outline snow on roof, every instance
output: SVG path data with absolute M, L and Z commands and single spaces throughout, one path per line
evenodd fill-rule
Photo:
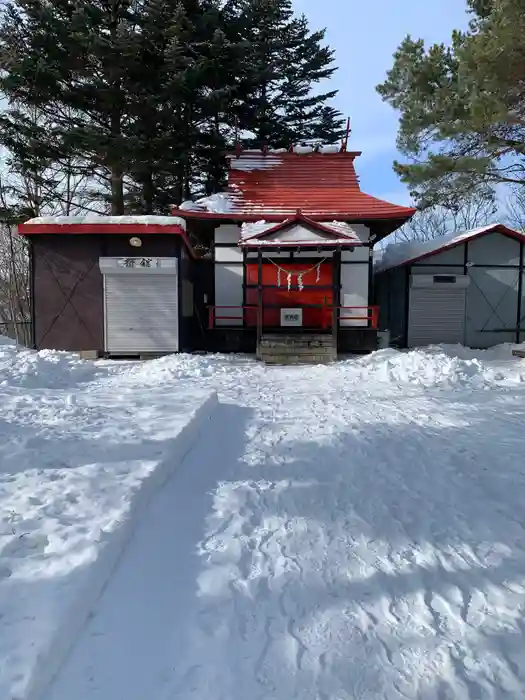
M 293 145 L 291 151 L 284 149 L 269 149 L 265 151 L 253 149 L 244 150 L 237 154 L 228 154 L 230 169 L 250 172 L 254 170 L 265 170 L 277 167 L 283 162 L 276 155 L 290 153 L 302 155 L 314 153 L 327 154 L 339 153 L 341 149 L 340 143 L 332 144 L 318 144 L 302 143 Z
M 279 158 L 276 151 L 269 152 L 265 154 L 261 151 L 244 151 L 237 155 L 228 155 L 230 169 L 239 170 L 249 172 L 256 170 L 263 170 L 278 167 L 282 162 L 283 159 Z
M 413 262 L 427 256 L 456 246 L 466 241 L 487 233 L 498 230 L 509 235 L 525 239 L 524 235 L 501 224 L 496 223 L 460 232 L 454 232 L 426 241 L 405 241 L 388 245 L 383 251 L 381 255 L 374 258 L 374 264 L 379 271 L 403 265 L 409 262 Z
M 238 152 L 228 152 L 225 157 L 236 159 L 236 158 L 249 156 L 250 157 L 263 156 L 267 154 L 280 154 L 287 153 L 306 154 L 314 152 L 323 153 L 337 153 L 342 151 L 340 143 L 323 143 L 317 140 L 313 139 L 294 144 L 289 148 L 268 148 L 264 150 L 255 148 L 242 149 Z
M 338 144 L 313 145 L 302 143 L 298 151 L 277 152 L 273 151 L 251 150 L 225 154 L 230 164 L 228 175 L 228 187 L 226 192 L 183 203 L 172 210 L 186 218 L 209 218 L 258 221 L 264 219 L 275 222 L 295 215 L 299 210 L 307 217 L 320 221 L 336 220 L 357 222 L 382 221 L 380 238 L 384 237 L 408 220 L 415 212 L 414 208 L 396 205 L 369 195 L 361 191 L 353 162 L 360 152 L 342 150 Z
M 356 242 L 361 242 L 360 238 L 356 233 L 355 228 L 349 223 L 341 221 L 333 221 L 329 222 L 322 222 L 323 226 L 332 230 L 337 233 L 343 234 L 346 237 L 352 238 L 356 240 Z
M 241 227 L 241 240 L 256 236 L 259 234 L 264 233 L 264 231 L 274 228 L 277 224 L 274 222 L 268 222 L 264 220 L 259 220 L 261 221 L 250 223 L 243 223 Z
M 323 154 L 331 154 L 336 153 L 340 151 L 340 145 L 338 144 L 324 144 L 324 145 L 319 146 L 318 151 Z
M 328 229 L 334 233 L 343 236 L 340 238 L 329 239 L 329 243 L 352 245 L 355 240 L 355 244 L 361 244 L 362 242 L 352 226 L 352 225 L 345 222 L 333 221 L 331 222 L 318 222 L 318 226 Z M 281 222 L 269 222 L 262 220 L 251 223 L 243 223 L 241 227 L 241 236 L 240 243 L 251 238 L 255 238 L 266 231 L 270 231 L 288 223 L 291 225 L 295 223 L 301 226 L 301 220 L 297 221 L 291 218 L 285 219 Z M 275 243 L 276 239 L 265 240 L 258 237 L 257 243 L 266 244 Z M 293 243 L 300 243 L 300 240 Z
M 203 212 L 225 214 L 232 211 L 231 199 L 229 193 L 225 192 L 226 193 L 218 193 L 208 196 L 200 198 L 194 201 L 188 200 L 179 205 L 178 209 L 185 211 Z
M 305 154 L 312 153 L 315 151 L 315 147 L 311 145 L 299 144 L 293 146 L 293 152 L 299 154 Z
M 79 216 L 60 216 L 38 217 L 33 218 L 24 223 L 27 225 L 57 225 L 59 226 L 91 224 L 135 224 L 165 226 L 179 226 L 186 229 L 186 221 L 180 217 L 172 216 L 143 215 L 121 216 L 110 216 L 91 213 Z
M 310 146 L 304 146 L 304 153 L 289 152 L 278 155 L 249 152 L 245 156 L 250 167 L 241 172 L 243 157 L 230 156 L 230 165 L 228 188 L 231 205 L 230 213 L 239 216 L 248 216 L 260 219 L 281 215 L 286 216 L 294 215 L 299 209 L 307 216 L 326 221 L 331 219 L 352 220 L 398 219 L 401 223 L 412 216 L 414 209 L 394 205 L 361 192 L 354 165 L 358 152 L 340 152 L 333 144 L 316 151 Z

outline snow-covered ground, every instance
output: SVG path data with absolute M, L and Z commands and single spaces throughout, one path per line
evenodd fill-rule
M 3 343 L 0 347 L 0 625 L 0 699 L 37 698 L 55 672 L 84 623 L 112 571 L 140 513 L 146 508 L 150 496 L 174 470 L 198 436 L 199 427 L 216 406 L 215 394 L 208 389 L 182 387 L 176 392 L 164 392 L 160 386 L 143 391 L 121 387 L 118 377 L 119 366 L 98 367 L 63 353 L 17 351 L 13 345 Z
M 267 368 L 246 358 L 176 356 L 141 364 L 80 363 L 64 355 L 18 355 L 8 346 L 0 348 L 3 436 L 2 448 L 2 562 L 7 567 L 0 583 L 0 652 L 11 656 L 0 667 L 0 696 L 50 700 L 264 700 L 448 699 L 524 698 L 525 690 L 525 362 L 512 357 L 507 346 L 482 353 L 448 346 L 404 353 L 389 350 L 323 367 Z M 82 581 L 102 570 L 99 553 L 136 519 L 136 528 L 99 599 L 89 601 L 90 614 L 57 677 L 41 698 L 25 690 L 27 677 L 42 678 L 41 644 L 53 649 L 52 638 L 70 639 L 63 613 L 75 594 L 85 604 Z M 179 449 L 176 468 L 137 519 L 127 515 L 146 474 L 167 473 L 180 428 L 203 403 L 211 414 L 185 458 Z M 208 397 L 217 390 L 220 403 L 213 408 Z M 31 534 L 32 547 L 24 548 L 25 531 Z

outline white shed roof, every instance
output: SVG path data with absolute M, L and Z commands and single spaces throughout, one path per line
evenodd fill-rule
M 495 223 L 461 232 L 455 232 L 426 241 L 405 241 L 388 245 L 381 256 L 377 256 L 376 270 L 384 270 L 413 263 L 430 256 L 452 248 L 465 242 L 492 232 L 499 232 L 525 242 L 525 234 L 499 223 Z
M 103 225 L 116 224 L 134 224 L 164 226 L 179 226 L 185 229 L 187 224 L 184 219 L 174 216 L 144 215 L 126 215 L 116 216 L 91 213 L 77 216 L 65 216 L 59 215 L 55 216 L 35 217 L 24 223 L 31 225 L 55 225 L 59 226 L 105 224 Z

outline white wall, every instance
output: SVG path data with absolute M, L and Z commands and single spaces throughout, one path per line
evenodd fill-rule
M 236 225 L 229 224 L 216 227 L 214 238 L 215 243 L 232 245 L 215 247 L 215 306 L 235 306 L 240 308 L 232 309 L 216 309 L 217 316 L 235 316 L 239 320 L 217 320 L 215 325 L 242 325 L 243 311 L 242 307 L 243 301 L 243 292 L 242 288 L 243 276 L 243 252 L 237 245 L 240 238 L 240 228 Z
M 341 279 L 341 293 L 340 302 L 342 306 L 356 306 L 367 307 L 369 303 L 368 293 L 369 289 L 369 259 L 370 249 L 366 247 L 357 247 L 351 252 L 347 250 L 342 250 Z M 367 319 L 346 320 L 342 319 L 340 323 L 340 327 L 367 327 Z M 368 309 L 341 309 L 341 316 L 366 316 Z M 348 265 L 343 261 L 351 261 Z
M 236 247 L 240 239 L 240 227 L 234 224 L 223 224 L 215 229 L 214 239 L 215 243 L 225 244 L 226 243 L 230 243 Z
M 235 247 L 221 247 L 215 247 L 215 262 L 237 262 L 242 263 L 243 259 L 243 254 L 242 249 L 237 246 Z
M 302 242 L 322 242 L 325 238 L 317 232 L 312 230 L 309 228 L 296 224 L 285 230 L 278 231 L 274 234 L 270 234 L 266 239 L 278 242 L 288 243 L 297 241 Z
M 363 224 L 357 223 L 353 223 L 348 225 L 361 242 L 365 243 L 369 242 L 370 236 L 370 231 L 369 227 L 368 227 Z

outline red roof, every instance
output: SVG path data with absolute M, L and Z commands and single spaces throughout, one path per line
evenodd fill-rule
M 185 222 L 172 217 L 159 217 L 149 216 L 124 217 L 97 215 L 92 215 L 88 217 L 70 217 L 64 216 L 35 218 L 18 225 L 18 234 L 24 236 L 47 234 L 87 235 L 92 234 L 113 234 L 138 236 L 157 234 L 177 235 L 181 237 L 191 256 L 196 257 L 193 247 L 187 236 L 185 229 Z
M 244 151 L 239 154 L 229 154 L 230 165 L 228 187 L 226 194 L 229 206 L 227 211 L 215 211 L 205 205 L 200 209 L 198 205 L 192 210 L 175 210 L 177 214 L 186 217 L 212 216 L 222 218 L 251 220 L 263 218 L 274 220 L 295 214 L 299 209 L 303 215 L 316 220 L 399 220 L 399 225 L 415 214 L 415 209 L 396 205 L 376 198 L 361 192 L 354 166 L 354 159 L 361 153 L 351 152 L 323 153 L 317 152 L 308 153 Z

